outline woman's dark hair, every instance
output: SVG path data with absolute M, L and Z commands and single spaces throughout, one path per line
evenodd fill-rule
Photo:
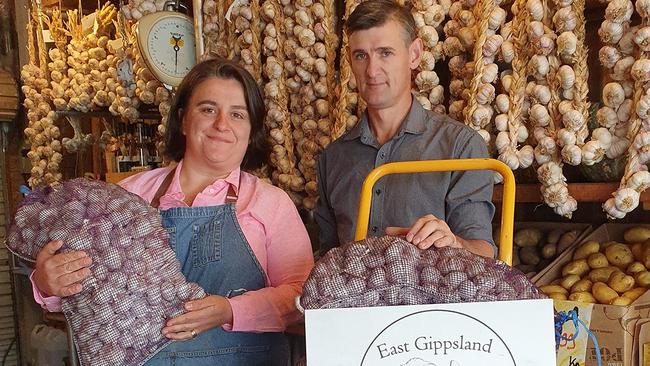
M 415 21 L 410 10 L 406 7 L 400 5 L 393 0 L 369 0 L 360 3 L 350 15 L 346 23 L 346 29 L 348 36 L 357 31 L 366 30 L 376 27 L 383 26 L 388 20 L 395 20 L 401 25 L 404 32 L 404 38 L 408 47 L 417 37 Z
M 177 161 L 183 159 L 186 147 L 186 139 L 182 132 L 182 113 L 186 113 L 187 105 L 192 95 L 193 89 L 206 79 L 213 78 L 232 79 L 238 81 L 243 89 L 251 125 L 250 141 L 240 168 L 250 170 L 260 167 L 267 161 L 270 150 L 263 123 L 266 115 L 265 104 L 259 87 L 254 79 L 248 71 L 231 61 L 224 59 L 218 58 L 204 61 L 194 66 L 184 78 L 178 88 L 172 105 L 169 112 L 165 137 L 165 155 L 172 160 Z

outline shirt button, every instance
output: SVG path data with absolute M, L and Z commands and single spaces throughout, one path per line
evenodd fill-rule
M 215 190 L 211 188 L 208 190 L 209 195 L 210 194 L 215 194 Z
M 375 190 L 375 193 L 378 195 L 380 195 L 382 191 L 381 192 L 381 188 L 380 190 L 379 188 Z
M 380 153 L 380 158 L 382 158 L 382 160 L 385 156 L 385 153 L 381 152 L 383 153 Z

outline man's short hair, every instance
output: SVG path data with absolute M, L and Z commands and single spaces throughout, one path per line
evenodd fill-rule
M 417 37 L 415 21 L 410 11 L 407 7 L 400 5 L 392 0 L 368 0 L 359 4 L 350 15 L 346 23 L 346 30 L 349 36 L 355 32 L 381 26 L 390 20 L 396 20 L 402 27 L 404 33 L 406 44 L 410 45 L 413 40 Z

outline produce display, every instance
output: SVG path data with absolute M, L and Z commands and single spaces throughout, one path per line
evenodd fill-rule
M 422 250 L 398 237 L 383 236 L 371 238 L 347 244 L 330 250 L 315 266 L 304 285 L 300 305 L 305 309 L 424 304 L 536 299 L 546 298 L 521 272 L 497 260 L 475 255 L 463 249 L 446 247 L 437 249 Z
M 635 227 L 626 231 L 624 235 L 624 243 L 615 241 L 601 242 L 590 240 L 583 243 L 574 251 L 571 261 L 563 265 L 561 273 L 562 277 L 555 280 L 548 285 L 539 288 L 550 297 L 554 299 L 625 306 L 631 303 L 650 289 L 650 229 L 643 227 Z
M 160 214 L 140 198 L 116 185 L 79 178 L 64 182 L 53 188 L 48 187 L 33 191 L 24 200 L 9 231 L 7 242 L 9 249 L 20 257 L 33 261 L 43 246 L 51 240 L 63 240 L 62 252 L 84 250 L 93 260 L 92 275 L 82 282 L 82 293 L 62 298 L 62 310 L 73 332 L 82 365 L 139 365 L 171 341 L 161 335 L 161 330 L 168 319 L 183 313 L 183 304 L 187 301 L 204 297 L 205 293 L 197 284 L 187 282 L 180 269 L 180 264 L 170 246 L 167 231 L 162 227 Z
M 571 230 L 555 229 L 546 231 L 533 227 L 517 230 L 514 235 L 513 258 L 513 266 L 531 277 L 549 265 L 550 262 L 563 252 L 576 241 L 582 230 Z
M 483 137 L 492 156 L 506 163 L 512 170 L 532 168 L 537 176 L 544 201 L 556 214 L 570 218 L 579 204 L 569 193 L 565 164 L 585 166 L 627 162 L 619 187 L 603 205 L 606 216 L 619 219 L 638 207 L 642 192 L 650 186 L 648 113 L 650 109 L 648 45 L 650 8 L 646 1 L 608 0 L 598 32 L 602 45 L 598 53 L 603 72 L 601 100 L 589 100 L 588 49 L 584 0 L 518 0 L 508 3 L 473 0 L 399 0 L 410 8 L 424 46 L 421 65 L 413 73 L 413 94 L 424 107 L 465 122 Z M 358 122 L 366 103 L 357 95 L 356 81 L 350 69 L 347 36 L 340 25 L 363 0 L 344 1 L 340 20 L 333 0 L 245 0 L 239 1 L 205 0 L 192 2 L 202 23 L 204 58 L 218 56 L 232 58 L 250 71 L 263 88 L 269 113 L 265 122 L 272 147 L 270 166 L 255 173 L 284 189 L 298 206 L 312 210 L 317 200 L 316 164 L 320 151 Z M 30 47 L 30 63 L 22 70 L 29 124 L 25 134 L 31 147 L 32 174 L 29 185 L 54 184 L 60 180 L 60 133 L 56 124 L 63 119 L 50 111 L 86 111 L 107 108 L 113 115 L 131 123 L 138 121 L 141 105 L 154 104 L 161 113 L 160 135 L 165 132 L 166 117 L 173 95 L 156 81 L 145 65 L 128 30 L 143 15 L 163 10 L 163 0 L 128 0 L 119 10 L 109 4 L 97 10 L 94 29 L 81 27 L 81 15 L 70 11 L 65 24 L 60 11 L 52 11 L 50 19 L 42 16 L 37 4 L 32 10 L 39 35 L 44 20 L 55 42 L 54 47 L 46 45 L 37 37 L 39 47 Z M 70 143 L 67 153 L 81 151 L 83 143 Z M 590 105 L 599 106 L 590 128 Z M 112 41 L 122 39 L 122 48 Z

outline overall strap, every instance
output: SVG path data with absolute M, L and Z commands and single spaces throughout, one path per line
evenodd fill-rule
M 172 181 L 176 170 L 175 166 L 168 174 L 156 192 L 151 202 L 151 206 L 155 208 L 158 208 L 160 203 L 160 199 L 166 192 L 171 184 Z
M 232 185 L 229 184 L 225 202 L 227 204 L 234 204 L 237 202 L 238 196 L 235 192 Z M 243 172 L 240 171 L 239 182 L 239 187 L 241 190 L 241 177 Z

